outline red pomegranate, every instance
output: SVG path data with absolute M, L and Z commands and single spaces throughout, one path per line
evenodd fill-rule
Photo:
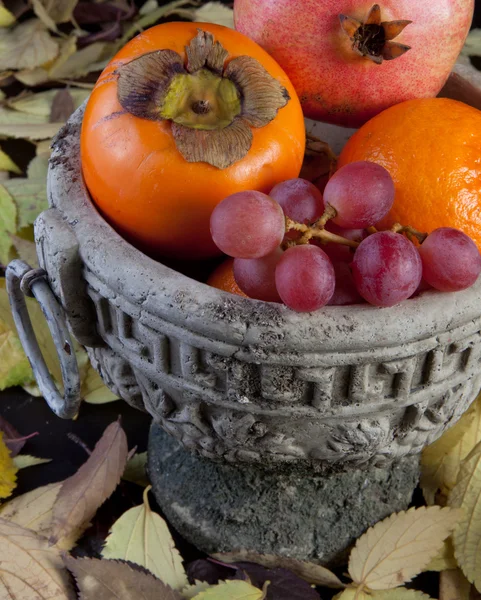
M 285 70 L 299 95 L 305 115 L 310 118 L 356 128 L 389 106 L 409 99 L 435 96 L 443 86 L 461 50 L 470 27 L 474 8 L 474 0 L 383 0 L 382 4 L 372 4 L 372 0 L 234 0 L 234 18 L 236 28 L 254 40 L 270 53 Z

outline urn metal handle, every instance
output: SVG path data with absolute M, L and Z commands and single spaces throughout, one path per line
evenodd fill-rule
M 12 312 L 20 340 L 31 365 L 37 383 L 43 395 L 53 412 L 61 418 L 72 418 L 77 414 L 81 400 L 80 393 L 80 379 L 78 366 L 71 338 L 68 330 L 64 311 L 54 295 L 46 278 L 46 272 L 42 269 L 32 269 L 28 264 L 21 260 L 12 260 L 6 270 L 6 283 Z M 64 396 L 60 394 L 50 374 L 44 359 L 33 328 L 26 304 L 25 296 L 35 297 L 45 317 L 55 345 L 60 364 L 64 388 Z

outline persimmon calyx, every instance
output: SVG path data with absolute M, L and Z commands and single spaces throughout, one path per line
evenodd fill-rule
M 225 65 L 228 53 L 218 41 L 214 42 L 213 34 L 199 29 L 197 34 L 186 48 L 186 64 L 179 54 L 171 50 L 159 50 L 147 53 L 118 68 L 118 101 L 125 110 L 139 118 L 154 120 L 169 120 L 172 124 L 172 132 L 177 149 L 188 162 L 206 162 L 217 168 L 224 169 L 241 159 L 250 151 L 253 137 L 252 128 L 264 127 L 275 118 L 279 109 L 285 106 L 290 99 L 288 92 L 257 60 L 248 56 L 240 56 L 232 59 Z
M 375 64 L 380 64 L 385 60 L 392 60 L 401 56 L 410 49 L 410 46 L 392 41 L 413 21 L 407 20 L 381 21 L 381 7 L 376 3 L 370 10 L 364 22 L 342 14 L 339 17 L 343 31 L 347 34 L 352 42 L 352 48 L 354 52 L 373 61 Z

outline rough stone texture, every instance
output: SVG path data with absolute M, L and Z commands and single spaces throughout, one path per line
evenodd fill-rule
M 151 429 L 149 445 L 149 473 L 155 495 L 163 511 L 177 530 L 197 547 L 209 553 L 247 549 L 261 553 L 273 553 L 332 565 L 344 561 L 350 546 L 367 528 L 393 512 L 407 508 L 418 478 L 418 457 L 405 457 L 401 462 L 382 468 L 358 469 L 336 474 L 303 476 L 295 473 L 277 474 L 266 472 L 256 467 L 223 465 L 192 455 L 154 424 Z
M 386 310 L 371 306 L 327 307 L 309 314 L 296 313 L 284 306 L 246 299 L 220 291 L 189 278 L 144 255 L 121 238 L 95 210 L 82 180 L 79 158 L 79 132 L 83 109 L 78 110 L 56 139 L 49 169 L 48 190 L 50 208 L 35 224 L 40 261 L 63 305 L 73 332 L 88 345 L 90 357 L 109 387 L 132 405 L 148 411 L 159 424 L 187 448 L 207 458 L 229 462 L 289 467 L 293 466 L 323 472 L 365 465 L 382 466 L 407 455 L 416 455 L 460 417 L 481 387 L 481 279 L 470 289 L 448 295 L 430 291 Z

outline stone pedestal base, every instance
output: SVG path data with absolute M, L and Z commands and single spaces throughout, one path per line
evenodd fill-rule
M 276 554 L 314 561 L 331 566 L 344 560 L 351 545 L 367 528 L 393 512 L 406 509 L 418 480 L 418 457 L 407 457 L 400 463 L 384 468 L 373 468 L 326 475 L 309 475 L 292 472 L 269 472 L 250 466 L 233 466 L 217 463 L 194 456 L 184 449 L 158 426 L 154 424 L 151 429 L 149 445 L 149 472 L 155 496 L 169 521 L 185 538 L 207 553 L 224 552 L 245 549 L 265 554 Z

